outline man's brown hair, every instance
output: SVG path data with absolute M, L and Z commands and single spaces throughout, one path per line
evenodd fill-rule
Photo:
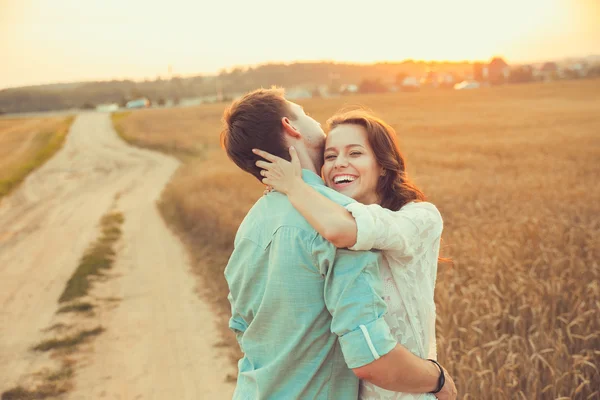
M 279 88 L 270 89 L 259 89 L 245 95 L 240 99 L 233 102 L 224 112 L 223 119 L 224 127 L 221 133 L 221 144 L 230 159 L 239 167 L 262 181 L 261 169 L 254 164 L 260 158 L 251 151 L 255 148 L 260 149 L 290 161 L 289 153 L 285 145 L 281 120 L 284 116 L 294 120 L 296 117 L 290 109 L 284 97 L 284 90 Z

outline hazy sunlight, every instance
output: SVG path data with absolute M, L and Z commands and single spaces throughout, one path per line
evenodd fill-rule
M 499 54 L 514 62 L 541 60 L 545 58 L 585 55 L 600 51 L 600 6 L 598 1 L 541 0 L 492 2 L 472 0 L 442 1 L 374 1 L 368 10 L 342 1 L 327 2 L 310 0 L 283 7 L 281 2 L 266 0 L 250 2 L 203 2 L 179 0 L 158 3 L 136 0 L 126 2 L 110 0 L 100 2 L 65 0 L 3 0 L 0 4 L 0 50 L 4 57 L 0 67 L 0 87 L 49 82 L 120 78 L 153 79 L 158 75 L 167 76 L 169 64 L 177 74 L 213 73 L 222 68 L 273 61 L 324 60 L 359 62 L 412 59 L 439 60 L 486 60 Z

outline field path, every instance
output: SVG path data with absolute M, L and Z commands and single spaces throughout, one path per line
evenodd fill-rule
M 225 382 L 226 374 L 232 372 L 228 362 L 214 345 L 219 339 L 212 312 L 195 292 L 197 278 L 189 270 L 189 263 L 184 247 L 163 222 L 156 207 L 156 200 L 179 164 L 174 158 L 150 151 L 131 147 L 117 137 L 108 114 L 86 113 L 78 116 L 62 150 L 24 181 L 18 189 L 0 202 L 0 392 L 15 386 L 22 375 L 28 373 L 36 355 L 28 350 L 42 338 L 41 330 L 48 327 L 58 306 L 57 301 L 84 251 L 97 237 L 99 219 L 111 209 L 118 195 L 117 208 L 124 216 L 123 233 L 113 271 L 118 276 L 100 284 L 102 294 L 122 299 L 115 308 L 98 312 L 98 322 L 107 330 L 93 341 L 93 350 L 86 355 L 86 362 L 76 368 L 75 388 L 66 399 L 230 399 L 234 386 Z

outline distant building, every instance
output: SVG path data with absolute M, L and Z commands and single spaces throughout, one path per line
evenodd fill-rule
M 307 89 L 301 88 L 291 88 L 286 90 L 285 94 L 287 99 L 300 99 L 311 98 L 312 96 L 312 91 Z
M 135 99 L 127 102 L 126 104 L 126 108 L 131 109 L 141 108 L 145 108 L 150 106 L 150 101 L 146 98 L 138 98 L 140 99 Z
M 343 84 L 340 89 L 342 93 L 357 93 L 359 88 L 358 85 L 354 84 Z
M 436 71 L 432 69 L 428 69 L 425 74 L 420 80 L 419 84 L 424 87 L 441 88 L 451 88 L 456 80 L 452 73 L 440 71 Z M 415 79 L 411 77 L 406 77 L 411 79 L 405 83 L 408 85 L 414 86 L 413 79 Z
M 195 97 L 191 98 L 182 98 L 179 103 L 179 105 L 183 107 L 194 106 L 199 105 L 203 103 L 203 99 L 200 97 Z
M 440 86 L 444 88 L 452 88 L 456 80 L 454 75 L 450 73 L 440 73 L 438 76 L 438 81 Z
M 339 96 L 341 85 L 337 90 L 337 91 L 332 92 L 330 86 L 323 84 L 320 85 L 316 85 L 313 89 L 311 93 L 312 98 L 313 97 L 332 97 Z
M 474 80 L 466 80 L 461 82 L 454 85 L 454 89 L 456 90 L 460 90 L 477 89 L 481 87 L 480 83 Z
M 575 77 L 583 77 L 587 76 L 588 70 L 588 65 L 585 63 L 576 63 L 569 66 L 568 69 L 569 74 Z
M 120 106 L 116 103 L 113 103 L 109 104 L 100 104 L 96 106 L 96 111 L 101 112 L 111 112 L 118 111 L 119 107 Z
M 408 76 L 403 79 L 400 90 L 405 91 L 417 91 L 420 89 L 420 85 L 419 81 L 416 77 L 412 76 Z

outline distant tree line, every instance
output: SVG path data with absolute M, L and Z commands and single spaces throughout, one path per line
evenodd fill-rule
M 469 62 L 457 63 L 445 63 L 414 61 L 410 60 L 398 63 L 382 63 L 367 65 L 328 63 L 265 64 L 257 67 L 225 69 L 215 76 L 174 77 L 170 79 L 158 79 L 139 82 L 129 80 L 101 82 L 88 82 L 63 85 L 47 85 L 6 89 L 0 91 L 0 110 L 11 113 L 20 112 L 31 112 L 94 107 L 99 104 L 116 103 L 123 105 L 129 100 L 146 96 L 153 104 L 165 104 L 167 99 L 176 102 L 184 98 L 206 96 L 216 96 L 223 100 L 230 98 L 234 95 L 261 87 L 279 86 L 290 87 L 301 85 L 323 85 L 360 84 L 364 79 L 386 83 L 393 83 L 399 73 L 410 75 L 419 75 L 431 67 L 443 71 L 462 73 L 471 68 Z
M 210 91 L 208 87 L 203 86 L 204 77 L 180 78 L 176 77 L 170 80 L 157 79 L 153 81 L 136 82 L 128 80 L 103 82 L 88 82 L 65 85 L 61 84 L 7 89 L 0 91 L 0 110 L 11 113 L 18 112 L 33 112 L 79 108 L 88 109 L 95 108 L 98 104 L 115 103 L 123 106 L 130 100 L 142 97 L 147 97 L 153 102 L 164 104 L 166 98 L 177 99 L 186 96 L 192 96 Z
M 303 86 L 314 87 L 326 85 L 331 93 L 342 93 L 344 85 L 356 85 L 361 93 L 379 93 L 388 91 L 391 86 L 400 87 L 406 77 L 425 77 L 433 71 L 453 76 L 458 81 L 467 76 L 473 76 L 477 80 L 481 72 L 482 64 L 466 62 L 430 62 L 407 60 L 402 62 L 390 63 L 379 63 L 366 65 L 328 62 L 281 64 L 269 64 L 253 67 L 222 70 L 218 75 L 210 76 L 174 77 L 170 79 L 159 79 L 137 82 L 129 80 L 48 85 L 6 89 L 0 91 L 0 113 L 34 112 L 78 108 L 95 108 L 98 104 L 115 103 L 123 106 L 130 100 L 142 97 L 148 98 L 152 104 L 163 105 L 168 101 L 177 105 L 181 99 L 207 96 L 219 101 L 226 101 L 241 93 L 261 87 L 269 87 L 275 85 L 285 87 Z M 525 66 L 511 69 L 509 76 L 496 83 L 520 83 L 534 80 L 532 68 Z M 600 76 L 599 67 L 592 67 L 587 76 Z M 316 88 L 312 95 L 321 95 Z

